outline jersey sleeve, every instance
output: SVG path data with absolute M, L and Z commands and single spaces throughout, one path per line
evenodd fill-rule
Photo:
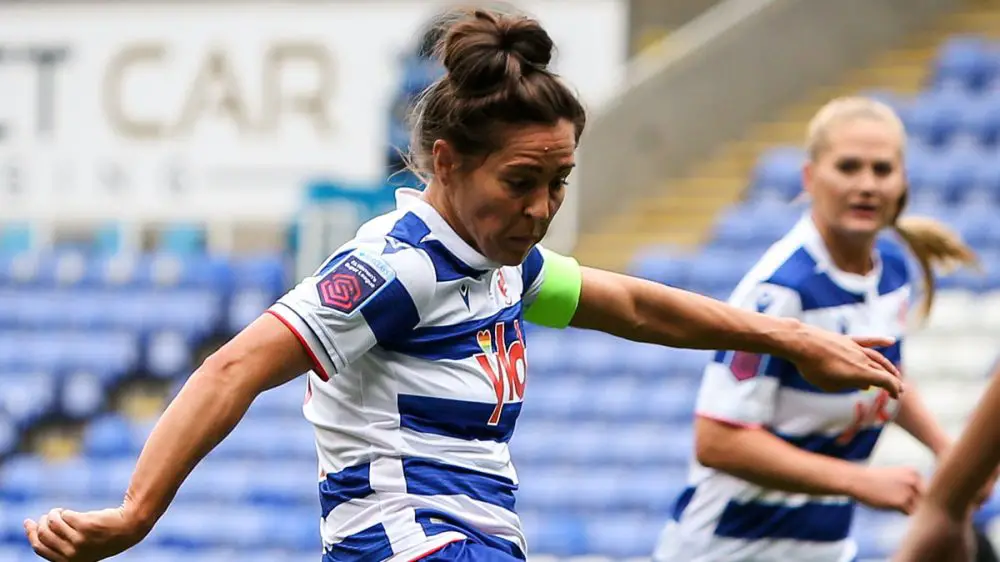
M 769 424 L 773 417 L 776 392 L 780 384 L 780 375 L 785 370 L 784 361 L 771 356 L 745 352 L 717 351 L 710 363 L 706 366 L 696 406 L 696 415 L 740 426 L 756 427 Z M 777 317 L 799 317 L 801 313 L 801 300 L 798 292 L 793 289 L 762 282 L 741 293 L 734 294 L 731 305 Z
M 582 288 L 582 275 L 579 264 L 575 259 L 555 253 L 540 246 L 535 246 L 531 251 L 521 267 L 522 287 L 522 299 L 525 319 L 535 324 L 556 328 L 566 328 L 574 316 L 578 305 Z
M 324 381 L 345 369 L 375 345 L 399 338 L 415 327 L 420 319 L 420 312 L 431 299 L 435 285 L 435 276 L 429 260 L 418 250 L 409 248 L 387 253 L 376 247 L 354 247 L 340 252 L 333 257 L 314 275 L 305 279 L 276 302 L 268 311 L 293 332 L 307 351 L 314 365 L 314 372 Z

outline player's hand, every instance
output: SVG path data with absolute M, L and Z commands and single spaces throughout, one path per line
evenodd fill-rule
M 912 513 L 916 508 L 924 492 L 923 479 L 917 471 L 908 467 L 868 467 L 865 472 L 864 478 L 855 483 L 852 490 L 852 496 L 860 502 L 873 508 L 899 511 L 906 514 Z
M 24 522 L 25 533 L 34 551 L 43 558 L 52 562 L 92 562 L 102 560 L 118 554 L 137 544 L 146 535 L 132 519 L 124 507 L 115 508 L 81 513 L 62 509 L 54 509 L 39 518 L 37 522 L 29 519 Z
M 971 562 L 975 559 L 976 541 L 973 529 L 971 511 L 965 517 L 957 518 L 930 501 L 923 501 L 910 519 L 908 530 L 896 555 L 892 558 L 892 562 Z
M 822 390 L 833 391 L 852 389 L 866 389 L 871 386 L 883 387 L 893 398 L 898 398 L 903 390 L 903 383 L 897 368 L 879 352 L 870 348 L 889 346 L 895 341 L 890 338 L 866 337 L 853 338 L 813 326 L 803 324 L 799 327 L 796 341 L 792 344 L 795 348 L 788 358 L 794 362 L 805 379 Z

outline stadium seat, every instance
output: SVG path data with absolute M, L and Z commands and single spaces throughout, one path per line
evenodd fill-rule
M 753 192 L 772 192 L 778 194 L 785 200 L 790 200 L 801 193 L 802 187 L 801 180 L 802 166 L 805 160 L 805 154 L 801 149 L 786 147 L 780 147 L 769 151 L 759 159 L 753 172 L 751 184 Z
M 638 277 L 675 287 L 686 287 L 688 283 L 688 274 L 692 260 L 691 256 L 686 256 L 668 248 L 648 248 L 637 253 L 629 267 L 629 273 Z
M 58 389 L 56 377 L 43 372 L 25 372 L 21 373 L 7 372 L 2 375 L 2 382 L 3 390 L 0 394 L 0 410 L 6 412 L 8 419 L 21 429 L 25 428 L 36 421 L 54 408 Z
M 18 444 L 19 438 L 19 431 L 16 424 L 4 410 L 0 407 L 0 460 L 14 452 Z
M 989 42 L 979 36 L 954 36 L 939 48 L 938 56 L 932 69 L 932 84 L 937 89 L 951 89 L 981 90 L 993 79 L 997 65 L 996 58 L 992 52 L 994 48 Z

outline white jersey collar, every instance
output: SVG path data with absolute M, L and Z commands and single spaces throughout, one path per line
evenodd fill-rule
M 835 284 L 850 292 L 864 294 L 872 292 L 877 292 L 883 266 L 881 256 L 877 249 L 873 249 L 872 258 L 874 267 L 867 275 L 863 275 L 847 272 L 837 267 L 833 261 L 828 249 L 811 216 L 811 212 L 807 211 L 793 229 L 794 236 L 803 242 L 803 247 L 817 263 L 816 270 L 827 275 Z
M 457 258 L 472 268 L 479 270 L 489 270 L 498 269 L 502 265 L 489 259 L 480 253 L 463 240 L 437 211 L 422 198 L 422 191 L 411 188 L 400 188 L 395 191 L 395 196 L 397 209 L 412 212 L 424 222 L 430 230 L 432 236 L 443 244 L 445 248 Z

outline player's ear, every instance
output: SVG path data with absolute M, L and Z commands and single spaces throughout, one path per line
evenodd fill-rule
M 796 198 L 796 201 L 805 200 L 812 197 L 813 193 L 813 187 L 816 170 L 815 163 L 812 161 L 807 159 L 805 163 L 803 164 L 801 172 L 801 180 L 803 188 L 803 192 Z
M 458 156 L 451 145 L 443 139 L 439 139 L 434 142 L 432 149 L 432 157 L 433 161 L 434 177 L 437 182 L 444 186 L 450 185 L 454 179 L 454 173 L 457 168 L 458 162 Z

